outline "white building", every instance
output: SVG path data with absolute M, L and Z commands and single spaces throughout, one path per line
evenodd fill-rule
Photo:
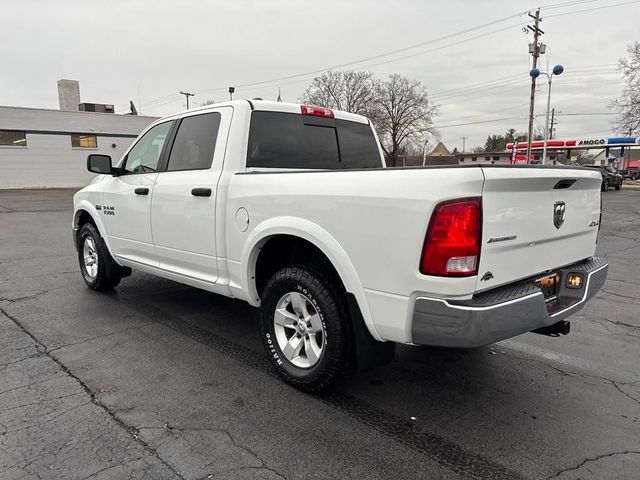
M 61 110 L 0 106 L 0 189 L 40 187 L 81 187 L 88 183 L 93 175 L 86 170 L 86 160 L 89 153 L 109 154 L 115 163 L 141 131 L 157 118 L 133 115 L 118 115 L 111 113 L 98 113 L 78 110 L 82 108 L 93 108 L 94 104 L 79 104 L 79 87 L 75 81 L 61 80 L 58 84 Z M 109 105 L 96 105 L 100 107 L 113 107 Z M 69 111 L 75 106 L 75 111 Z

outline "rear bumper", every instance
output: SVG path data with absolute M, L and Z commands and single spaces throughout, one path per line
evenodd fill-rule
M 415 303 L 412 326 L 412 342 L 416 344 L 456 347 L 475 347 L 495 342 L 556 323 L 575 313 L 583 307 L 587 300 L 594 296 L 603 285 L 607 277 L 608 265 L 604 258 L 595 257 L 557 270 L 562 276 L 561 286 L 555 304 L 548 306 L 541 290 L 530 280 L 498 288 L 475 296 L 471 300 L 460 301 L 423 297 L 418 297 Z M 568 289 L 564 283 L 568 273 L 581 273 L 585 280 L 581 289 Z

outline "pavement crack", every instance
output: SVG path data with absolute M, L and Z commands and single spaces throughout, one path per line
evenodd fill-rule
M 8 393 L 25 388 L 28 388 L 32 386 L 41 384 L 49 382 L 55 380 L 55 378 L 47 378 L 47 379 L 31 383 L 25 385 L 21 385 L 2 391 L 0 391 L 0 395 L 2 395 Z M 1 307 L 0 311 L 2 311 Z
M 633 300 L 637 300 L 638 298 L 639 297 L 624 295 L 612 292 L 603 288 L 601 288 L 601 291 L 607 294 L 618 297 L 623 298 L 625 298 Z
M 74 346 L 93 341 L 94 340 L 108 337 L 120 334 L 129 331 L 140 329 L 145 326 L 138 326 L 129 327 L 118 331 L 92 337 L 76 342 L 74 342 L 58 346 L 47 350 L 46 353 L 49 354 L 58 350 L 69 347 Z
M 240 443 L 234 437 L 227 429 L 208 427 L 177 427 L 166 423 L 161 427 L 152 427 L 140 426 L 138 430 L 168 430 L 171 432 L 178 432 L 182 433 L 189 432 L 206 432 L 221 433 L 227 436 L 234 447 L 247 453 L 254 458 L 260 463 L 260 467 L 246 467 L 218 472 L 211 477 L 204 477 L 207 478 L 213 478 L 223 473 L 229 473 L 233 471 L 240 471 L 246 469 L 260 469 L 267 470 L 286 480 L 285 476 L 267 465 L 264 459 L 257 453 L 247 446 Z
M 38 290 L 40 291 L 28 292 L 30 293 L 22 292 L 16 292 L 17 295 L 11 296 L 0 296 L 0 301 L 4 301 L 10 304 L 20 301 L 31 300 L 40 296 L 44 294 L 48 293 L 49 290 Z
M 505 345 L 505 348 L 509 350 L 511 355 L 519 360 L 536 363 L 553 370 L 562 375 L 573 377 L 589 378 L 609 383 L 615 381 L 609 378 L 578 371 L 566 371 L 555 366 L 549 361 L 544 360 L 520 354 L 520 352 L 514 348 Z M 636 383 L 640 380 L 635 380 L 626 382 L 616 381 L 617 385 L 628 385 Z
M 5 431 L 4 435 L 16 433 L 23 431 L 29 430 L 35 428 L 40 428 L 42 425 L 47 424 L 63 416 L 84 406 L 91 404 L 90 399 L 89 401 L 76 405 L 57 414 L 45 420 L 34 425 L 31 425 L 27 427 L 22 427 L 17 429 Z
M 612 380 L 611 381 L 612 385 L 621 393 L 639 405 L 640 405 L 640 400 L 631 395 L 622 389 L 618 383 Z
M 207 475 L 200 480 L 208 480 L 218 478 L 225 478 L 228 474 L 232 473 L 236 473 L 248 471 L 255 471 L 266 470 L 270 471 L 281 478 L 287 480 L 285 476 L 268 468 L 262 467 L 240 467 L 238 468 L 228 469 L 221 472 L 216 472 L 218 473 Z
M 618 452 L 613 452 L 596 456 L 592 458 L 588 458 L 584 460 L 577 465 L 573 467 L 566 468 L 559 471 L 555 474 L 548 477 L 547 476 L 547 480 L 557 478 L 561 475 L 566 472 L 579 470 L 581 468 L 586 464 L 596 462 L 604 458 L 612 457 L 620 455 L 640 455 L 640 451 L 620 451 Z
M 99 474 L 118 467 L 121 466 L 127 465 L 134 462 L 141 460 L 146 457 L 137 457 L 122 463 L 119 463 L 107 466 L 88 475 L 78 480 L 87 480 L 95 477 Z
M 75 392 L 75 393 L 54 397 L 47 398 L 38 401 L 24 404 L 16 405 L 12 407 L 4 409 L 0 409 L 1 412 L 4 413 L 15 410 L 35 405 L 41 405 L 47 402 L 69 398 L 81 394 L 81 392 Z
M 0 306 L 0 312 L 9 319 L 22 331 L 34 341 L 39 349 L 43 349 L 44 354 L 59 366 L 65 374 L 76 381 L 91 399 L 84 404 L 74 407 L 74 409 L 90 403 L 92 403 L 100 408 L 134 439 L 139 445 L 156 458 L 177 477 L 184 480 L 184 477 L 171 465 L 161 457 L 155 449 L 137 435 L 134 427 L 128 425 L 121 419 L 105 404 L 100 401 L 92 390 L 88 386 L 54 355 L 46 350 L 46 346 L 25 327 L 19 320 L 8 313 L 4 308 Z M 49 422 L 71 410 L 67 410 L 46 421 Z
M 21 359 L 6 363 L 0 364 L 0 368 L 5 368 L 14 365 L 33 359 L 39 358 L 43 356 L 43 352 L 38 352 L 36 353 L 28 356 Z

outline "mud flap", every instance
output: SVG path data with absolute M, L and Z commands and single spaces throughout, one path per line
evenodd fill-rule
M 381 342 L 374 339 L 368 331 L 355 296 L 351 293 L 347 291 L 347 300 L 352 326 L 353 336 L 356 346 L 356 359 L 359 370 L 369 370 L 379 368 L 391 362 L 395 356 L 395 342 Z

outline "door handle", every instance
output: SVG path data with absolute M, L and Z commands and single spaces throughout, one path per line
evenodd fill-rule
M 194 188 L 190 191 L 193 196 L 210 197 L 212 193 L 212 192 L 211 188 Z
M 149 191 L 149 188 L 144 187 L 142 188 L 137 188 L 134 190 L 135 194 L 140 195 L 148 195 Z

